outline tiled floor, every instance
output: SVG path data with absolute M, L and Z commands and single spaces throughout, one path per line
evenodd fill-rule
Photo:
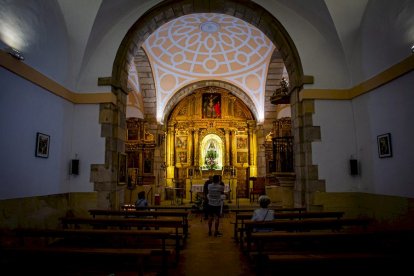
M 233 224 L 230 223 L 234 221 L 232 214 L 226 214 L 221 220 L 219 230 L 223 235 L 220 237 L 208 236 L 208 224 L 206 220 L 201 219 L 200 215 L 190 217 L 190 235 L 187 243 L 184 249 L 181 253 L 180 262 L 177 268 L 170 270 L 170 275 L 195 275 L 199 276 L 204 275 L 224 276 L 243 275 L 254 275 L 247 256 L 243 255 L 240 250 L 237 243 L 234 242 L 233 235 Z

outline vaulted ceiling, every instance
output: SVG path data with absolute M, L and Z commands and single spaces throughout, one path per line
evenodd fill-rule
M 250 97 L 258 112 L 259 120 L 264 118 L 264 99 L 267 69 L 275 46 L 262 32 L 255 27 L 237 18 L 224 14 L 200 13 L 182 16 L 165 24 L 149 36 L 143 46 L 150 62 L 155 84 L 157 99 L 157 115 L 162 113 L 170 98 L 180 89 L 191 83 L 204 80 L 217 80 L 231 83 L 241 89 Z M 135 88 L 139 87 L 139 81 L 135 76 L 137 69 L 131 67 L 130 80 L 135 83 Z

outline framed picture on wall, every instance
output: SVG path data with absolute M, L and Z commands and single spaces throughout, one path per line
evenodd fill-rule
M 128 188 L 133 189 L 137 184 L 138 172 L 138 168 L 128 168 Z
M 126 184 L 127 180 L 127 155 L 124 153 L 119 153 L 118 156 L 118 184 L 121 185 L 122 185 Z
M 36 136 L 36 147 L 35 156 L 38 157 L 44 158 L 48 158 L 49 154 L 50 136 L 42 133 L 38 132 Z
M 385 134 L 379 135 L 377 137 L 377 142 L 379 157 L 382 158 L 391 157 L 392 155 L 391 136 L 390 132 Z

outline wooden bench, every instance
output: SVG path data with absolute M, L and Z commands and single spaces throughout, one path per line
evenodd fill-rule
M 138 275 L 144 275 L 144 267 L 143 263 L 145 258 L 151 256 L 152 253 L 150 249 L 117 248 L 71 248 L 49 247 L 42 248 L 40 247 L 17 247 L 15 248 L 1 248 L 0 250 L 2 254 L 13 255 L 15 259 L 17 258 L 22 259 L 31 258 L 34 256 L 38 257 L 43 255 L 52 256 L 56 257 L 59 256 L 65 257 L 66 261 L 68 261 L 66 257 L 75 255 L 77 256 L 81 255 L 90 256 L 111 256 L 131 257 L 136 258 L 136 263 L 137 271 Z M 47 266 L 49 265 L 50 259 L 44 264 Z M 168 275 L 165 271 L 162 275 Z M 13 270 L 14 271 L 18 270 L 15 267 Z
M 331 247 L 333 241 L 337 246 L 341 243 L 341 247 L 344 251 L 346 247 L 353 247 L 347 249 L 355 251 L 355 246 L 351 245 L 350 241 L 357 244 L 369 237 L 372 233 L 365 231 L 341 232 L 314 231 L 308 232 L 280 232 L 276 231 L 274 232 L 255 232 L 250 234 L 250 242 L 255 245 L 255 251 L 260 255 L 264 253 L 268 248 L 272 251 L 277 251 L 282 252 L 287 250 L 291 251 L 306 248 L 317 248 L 320 250 L 327 246 Z M 252 250 L 251 245 L 249 250 Z
M 270 210 L 274 210 L 276 212 L 305 212 L 307 208 L 303 207 L 282 207 L 284 208 L 278 207 L 272 208 L 272 206 L 268 206 Z M 230 208 L 229 211 L 235 213 L 235 214 L 244 213 L 248 213 L 252 214 L 254 210 L 260 208 L 258 205 L 257 207 L 251 208 Z
M 166 248 L 166 239 L 170 238 L 171 231 L 151 230 L 152 231 L 141 230 L 108 230 L 86 229 L 16 229 L 12 232 L 17 242 L 9 246 L 4 246 L 1 248 L 2 254 L 5 254 L 14 256 L 39 254 L 56 256 L 65 255 L 63 256 L 73 255 L 110 256 L 131 257 L 136 258 L 137 271 L 139 275 L 143 275 L 144 264 L 143 260 L 152 256 L 161 256 L 162 260 L 161 267 L 162 273 L 166 274 L 168 267 L 168 256 L 172 254 L 172 250 Z M 160 242 L 151 242 L 150 247 L 143 247 L 141 243 L 132 241 L 137 238 Z
M 338 219 L 343 218 L 344 212 L 340 211 L 319 211 L 321 212 L 311 211 L 312 212 L 303 211 L 302 208 L 297 208 L 295 212 L 290 212 L 285 209 L 274 209 L 274 218 L 282 220 L 283 219 L 288 219 L 292 220 L 301 219 L 307 219 L 334 218 Z M 244 222 L 252 219 L 253 210 L 250 214 L 243 212 L 239 214 L 236 214 L 234 229 L 234 236 L 237 243 L 239 240 L 238 235 L 239 231 L 243 236 L 244 226 Z
M 233 237 L 236 242 L 240 241 L 239 240 L 238 233 L 240 228 L 243 228 L 243 224 L 244 220 L 251 219 L 252 216 L 255 209 L 260 208 L 258 207 L 254 208 L 235 208 L 228 210 L 231 212 L 235 213 L 234 232 Z M 301 213 L 306 211 L 306 207 L 291 207 L 283 208 L 277 207 L 279 208 L 270 208 L 268 209 L 273 210 L 276 215 L 276 213 L 291 212 L 297 212 Z
M 314 219 L 306 218 L 308 219 L 292 220 L 277 219 L 270 221 L 244 221 L 244 230 L 240 232 L 240 247 L 243 251 L 244 249 L 243 232 L 245 232 L 246 237 L 245 240 L 247 248 L 247 252 L 249 252 L 251 247 L 251 235 L 254 231 L 258 230 L 263 229 L 274 231 L 281 231 L 300 232 L 318 230 L 322 230 L 339 231 L 347 227 L 357 227 L 365 229 L 371 221 L 371 220 L 363 218 L 348 218 L 334 219 L 330 218 Z
M 150 210 L 156 210 L 154 211 L 161 210 L 180 210 L 189 211 L 193 209 L 193 207 L 191 206 L 168 206 L 154 205 L 150 205 L 145 208 L 148 208 Z M 126 204 L 121 207 L 121 210 L 125 211 L 128 210 L 128 211 L 132 210 L 136 210 L 135 205 L 130 204 Z
M 88 211 L 94 219 L 98 216 L 108 216 L 106 217 L 112 216 L 129 218 L 140 217 L 151 217 L 156 219 L 163 217 L 178 217 L 182 218 L 184 239 L 188 238 L 188 221 L 189 211 L 183 210 L 158 210 L 154 211 L 146 210 L 128 210 L 130 211 L 122 210 L 114 210 L 96 209 L 92 209 Z
M 308 268 L 306 265 L 321 265 L 335 267 L 339 265 L 342 267 L 349 267 L 356 264 L 356 268 L 361 263 L 372 262 L 369 264 L 380 263 L 391 263 L 397 261 L 404 263 L 403 259 L 410 259 L 413 254 L 410 257 L 406 255 L 414 244 L 414 230 L 402 231 L 386 231 L 371 230 L 367 231 L 337 232 L 316 231 L 312 232 L 257 232 L 251 234 L 251 240 L 255 245 L 255 251 L 250 252 L 255 259 L 256 265 L 259 270 L 269 264 L 269 267 L 274 267 L 281 268 L 281 265 L 285 265 L 289 269 L 293 267 L 303 267 L 304 271 Z
M 112 228 L 123 229 L 140 228 L 142 229 L 152 227 L 156 229 L 174 229 L 174 233 L 171 234 L 171 237 L 175 239 L 175 245 L 177 261 L 178 262 L 180 248 L 182 239 L 184 243 L 184 239 L 183 235 L 184 231 L 184 227 L 181 219 L 177 218 L 165 218 L 161 219 L 147 218 L 94 218 L 68 217 L 61 218 L 62 225 L 64 229 L 73 228 L 80 228 L 81 225 L 95 229 L 105 229 Z

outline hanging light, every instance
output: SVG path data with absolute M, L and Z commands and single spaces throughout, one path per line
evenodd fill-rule
M 8 50 L 8 53 L 13 57 L 18 60 L 23 61 L 24 59 L 24 57 L 22 53 L 18 50 L 14 48 L 10 47 Z

